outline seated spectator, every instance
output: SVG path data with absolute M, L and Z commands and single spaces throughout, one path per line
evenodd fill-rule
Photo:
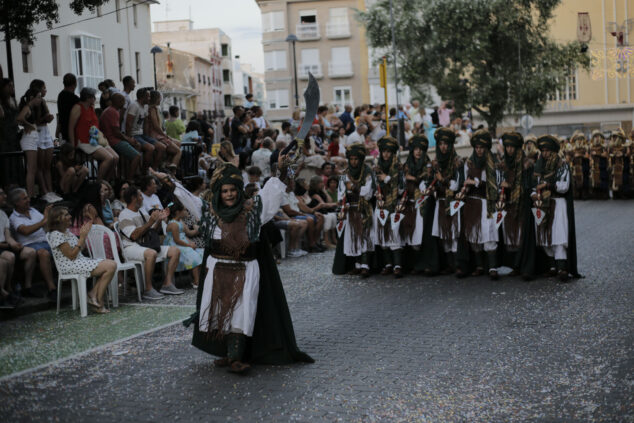
M 113 229 L 114 219 L 114 214 L 111 206 L 110 199 L 113 198 L 113 190 L 110 184 L 106 181 L 101 181 L 100 191 L 101 209 L 104 223 L 108 228 Z
M 169 116 L 165 123 L 165 132 L 169 137 L 180 141 L 182 136 L 187 132 L 185 126 L 183 122 L 180 118 L 180 111 L 179 107 L 175 106 L 169 106 Z
M 159 143 L 162 143 L 165 147 L 165 152 L 167 156 L 171 157 L 171 163 L 177 166 L 179 164 L 181 157 L 180 140 L 171 139 L 163 130 L 163 120 L 160 106 L 162 99 L 160 92 L 153 90 L 150 93 L 150 101 L 148 107 L 148 115 L 147 134 Z
M 194 208 L 202 210 L 202 202 L 201 197 L 203 193 L 207 188 L 207 185 L 202 177 L 193 177 L 187 181 L 187 190 L 191 193 L 194 198 L 195 203 L 190 208 L 194 209 Z M 199 224 L 199 219 L 196 218 L 193 212 L 186 208 L 186 215 L 183 219 L 183 223 L 191 230 L 198 230 Z M 196 235 L 188 237 L 196 244 L 196 248 L 203 248 L 206 246 L 202 235 Z
M 118 217 L 121 211 L 127 207 L 124 200 L 124 194 L 125 190 L 129 187 L 129 183 L 124 180 L 119 180 L 115 185 L 114 191 L 117 197 L 113 201 L 111 206 L 115 220 L 118 221 Z
M 203 149 L 198 157 L 198 170 L 199 176 L 206 179 L 210 168 L 212 167 L 213 160 L 212 156 L 206 153 Z
M 146 121 L 148 117 L 148 108 L 146 108 L 150 100 L 150 92 L 146 89 L 137 89 L 136 94 L 137 100 L 130 104 L 126 111 L 124 119 L 124 124 L 125 134 L 131 136 L 143 147 L 144 155 L 144 159 L 143 168 L 146 169 L 150 166 L 158 168 L 165 154 L 165 148 L 164 144 L 158 142 L 147 133 L 147 129 L 148 125 Z
M 89 173 L 88 168 L 77 162 L 75 156 L 76 153 L 75 148 L 71 143 L 66 143 L 61 146 L 58 156 L 56 167 L 60 177 L 59 184 L 62 194 L 67 195 L 77 193 L 80 188 L 84 183 Z
M 120 126 L 120 113 L 123 109 L 125 102 L 125 97 L 119 93 L 113 93 L 110 101 L 111 105 L 102 111 L 99 123 L 102 131 L 112 149 L 120 156 L 126 159 L 124 173 L 129 178 L 133 177 L 135 173 L 139 173 L 141 161 L 141 153 L 138 151 L 142 151 L 147 160 L 151 160 L 153 152 L 153 147 L 148 144 L 143 145 L 130 136 L 123 133 Z
M 198 228 L 192 230 L 184 223 L 184 219 L 187 215 L 187 211 L 180 202 L 177 200 L 169 206 L 171 220 L 169 222 L 166 229 L 167 231 L 163 244 L 167 246 L 177 247 L 180 251 L 180 257 L 176 272 L 191 270 L 193 279 L 192 287 L 198 288 L 200 273 L 200 266 L 202 262 L 204 250 L 198 247 L 193 241 L 188 238 L 198 235 Z
M 309 252 L 321 252 L 325 251 L 325 247 L 321 244 L 320 240 L 324 224 L 324 215 L 319 211 L 323 208 L 323 204 L 317 204 L 316 201 L 312 200 L 308 194 L 308 187 L 306 183 L 302 178 L 298 178 L 295 185 L 294 194 L 297 200 L 297 208 L 308 216 L 312 216 L 314 221 L 312 228 L 308 227 L 309 247 Z
M 285 141 L 279 140 L 275 142 L 275 148 L 272 153 L 270 157 L 270 164 L 272 175 L 276 174 L 277 168 L 277 164 L 279 157 L 280 153 L 285 149 L 288 144 Z
M 70 143 L 99 162 L 98 171 L 98 180 L 107 179 L 116 176 L 116 169 L 119 159 L 117 153 L 108 145 L 107 140 L 105 146 L 99 144 L 99 141 L 95 137 L 93 127 L 99 130 L 99 122 L 94 109 L 96 99 L 95 95 L 96 91 L 93 88 L 85 87 L 80 91 L 80 101 L 72 108 L 70 113 L 68 134 Z
M 233 148 L 233 144 L 229 141 L 223 141 L 220 145 L 219 151 L 218 152 L 218 156 L 222 161 L 231 163 L 235 166 L 240 168 L 240 156 L 236 155 Z
M 327 162 L 326 162 L 322 165 L 321 170 L 321 177 L 324 184 L 324 187 L 327 182 L 328 178 L 333 175 L 335 171 L 333 163 Z
M 252 166 L 247 169 L 247 180 L 244 181 L 245 185 L 250 183 L 254 183 L 255 184 L 259 187 L 260 186 L 260 182 L 262 178 L 262 172 L 260 168 L 256 166 Z
M 339 177 L 335 175 L 333 175 L 328 178 L 326 186 L 326 193 L 328 194 L 329 198 L 329 202 L 333 203 L 337 203 L 338 201 L 338 191 Z
M 167 220 L 170 213 L 166 210 L 155 210 L 149 216 L 140 210 L 143 203 L 143 197 L 140 190 L 136 186 L 131 186 L 124 192 L 124 199 L 127 205 L 119 216 L 120 224 L 119 228 L 122 235 L 122 245 L 125 257 L 132 260 L 144 262 L 145 286 L 144 299 L 155 300 L 163 298 L 162 294 L 177 295 L 184 293 L 174 286 L 174 274 L 180 260 L 180 251 L 177 247 L 160 246 L 158 252 L 153 248 L 157 247 L 152 244 L 152 248 L 141 246 L 140 242 L 149 245 L 147 235 L 150 230 L 159 231 L 161 227 L 161 223 Z M 155 290 L 152 285 L 152 279 L 155 269 L 156 259 L 168 259 L 167 271 L 160 293 Z
M 155 178 L 149 175 L 147 175 L 140 179 L 140 185 L 141 195 L 143 200 L 140 209 L 149 214 L 151 210 L 155 209 L 162 210 L 164 208 L 157 194 L 156 193 L 158 189 L 158 185 Z
M 292 219 L 281 210 L 273 217 L 274 226 L 280 230 L 285 230 L 289 237 L 289 249 L 288 256 L 293 258 L 296 257 L 300 257 L 307 254 L 306 250 L 301 249 L 301 242 L 307 229 L 307 220 L 302 220 Z
M 287 146 L 293 139 L 293 137 L 291 133 L 291 123 L 286 121 L 282 123 L 281 127 L 282 131 L 276 138 L 276 142 L 281 142 L 279 141 L 285 142 Z
M 183 135 L 181 145 L 187 143 L 201 144 L 204 145 L 203 139 L 199 132 L 200 130 L 200 125 L 198 121 L 194 120 L 190 120 L 185 131 L 185 134 Z
M 6 206 L 7 195 L 5 194 L 4 190 L 0 189 L 0 308 L 13 308 L 21 302 L 20 297 L 14 294 L 12 285 L 13 281 L 13 274 L 15 262 L 15 255 L 22 250 L 22 246 L 17 243 L 13 238 L 11 232 L 9 218 L 2 209 Z M 32 249 L 33 255 L 36 253 Z
M 99 102 L 101 111 L 105 110 L 105 109 L 111 105 L 111 92 L 108 85 L 106 82 L 107 81 L 103 81 L 98 84 L 97 88 L 101 93 Z
M 263 178 L 267 178 L 271 176 L 270 158 L 271 158 L 273 146 L 273 142 L 272 139 L 267 137 L 268 138 L 264 138 L 258 150 L 254 151 L 251 157 L 251 161 L 253 165 L 258 167 L 261 171 Z
M 10 201 L 14 206 L 14 210 L 10 217 L 10 222 L 12 230 L 16 237 L 16 241 L 26 249 L 30 249 L 35 250 L 39 264 L 40 271 L 48 289 L 48 298 L 52 301 L 57 301 L 57 291 L 53 279 L 53 272 L 51 262 L 51 249 L 47 241 L 43 227 L 47 224 L 48 215 L 52 205 L 49 204 L 45 209 L 43 214 L 30 206 L 30 200 L 25 189 L 17 188 L 10 192 Z M 23 291 L 23 296 L 33 296 L 30 290 L 34 267 L 25 268 L 25 287 Z M 32 254 L 27 250 L 27 255 Z
M 293 179 L 287 184 L 286 195 L 282 201 L 281 207 L 283 212 L 293 220 L 301 220 L 306 221 L 307 226 L 306 231 L 308 239 L 308 248 L 309 252 L 324 251 L 322 247 L 317 245 L 321 231 L 321 227 L 318 232 L 316 229 L 317 225 L 316 222 L 317 218 L 316 215 L 310 213 L 309 209 L 305 207 L 302 211 L 299 205 L 299 200 L 295 194 L 294 191 L 297 185 Z
M 309 191 L 310 201 L 307 206 L 314 208 L 319 206 L 320 213 L 324 215 L 324 224 L 323 228 L 324 234 L 324 240 L 327 248 L 335 248 L 337 239 L 335 230 L 337 221 L 337 217 L 336 213 L 337 203 L 336 201 L 332 202 L 324 190 L 324 183 L 321 177 L 317 175 L 312 177 L 309 184 Z
M 96 277 L 97 281 L 92 290 L 87 293 L 87 303 L 93 307 L 97 313 L 104 314 L 110 311 L 105 308 L 103 300 L 105 292 L 113 278 L 117 268 L 116 263 L 112 260 L 86 258 L 81 252 L 85 245 L 87 237 L 92 226 L 91 221 L 81 226 L 79 238 L 70 232 L 71 216 L 67 209 L 61 206 L 56 206 L 51 209 L 47 225 L 47 229 L 51 242 L 51 247 L 60 273 L 69 274 L 77 274 L 87 277 Z

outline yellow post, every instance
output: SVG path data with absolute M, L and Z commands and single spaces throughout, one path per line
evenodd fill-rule
M 389 113 L 388 102 L 387 79 L 387 61 L 385 55 L 383 58 L 383 63 L 379 64 L 380 70 L 380 86 L 384 88 L 385 102 L 385 110 L 386 126 L 387 136 L 390 136 Z

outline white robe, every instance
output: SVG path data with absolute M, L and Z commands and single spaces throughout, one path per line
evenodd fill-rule
M 239 333 L 248 336 L 252 336 L 255 322 L 259 289 L 260 272 L 257 260 L 251 260 L 244 263 L 246 267 L 245 274 L 245 282 L 242 295 L 237 302 L 231 319 L 222 330 L 226 333 Z M 260 192 L 262 207 L 260 218 L 262 225 L 272 219 L 280 207 L 283 195 L 286 189 L 286 185 L 276 177 L 271 177 Z M 205 280 L 201 303 L 199 322 L 199 331 L 208 332 L 209 309 L 213 290 L 213 272 L 217 261 L 235 262 L 231 260 L 219 260 L 209 255 L 206 264 L 208 271 Z M 222 239 L 222 230 L 217 226 L 212 234 L 213 239 Z M 211 330 L 217 329 L 217 322 L 213 321 Z
M 436 201 L 434 213 L 434 219 L 432 231 L 432 236 L 440 238 L 444 240 L 458 240 L 460 233 L 460 212 L 453 216 L 457 219 L 457 228 L 452 227 L 452 231 L 451 238 L 447 239 L 443 238 L 440 230 L 438 221 L 439 209 L 439 201 Z M 449 183 L 449 189 L 454 192 L 458 190 L 459 172 L 456 170 L 454 177 Z M 441 212 L 445 213 L 445 209 Z
M 353 240 L 347 213 L 345 219 L 345 224 L 346 228 L 343 235 L 344 249 L 343 248 L 344 255 L 354 257 L 360 256 L 364 253 L 373 249 L 373 245 L 371 235 L 363 239 L 358 247 Z M 368 201 L 372 198 L 373 194 L 372 183 L 372 175 L 367 175 L 365 183 L 360 189 L 359 196 Z M 350 181 L 347 175 L 346 175 L 340 179 L 338 190 L 338 200 L 341 202 L 346 193 L 346 182 Z M 370 231 L 373 232 L 373 227 Z
M 568 243 L 568 227 L 567 204 L 565 198 L 552 198 L 555 202 L 554 214 L 553 218 L 551 243 L 549 246 L 546 241 L 537 245 L 544 247 L 555 247 L 560 246 L 567 249 Z M 567 192 L 570 186 L 570 168 L 565 164 L 565 169 L 555 184 L 556 193 L 564 194 Z M 537 225 L 535 222 L 535 229 L 537 234 Z M 533 189 L 533 194 L 537 193 L 535 189 Z
M 424 225 L 423 219 L 420 209 L 415 209 L 415 214 L 416 218 L 414 231 L 410 235 L 409 237 L 401 238 L 402 246 L 417 246 L 421 245 L 422 241 Z M 419 185 L 419 190 L 422 194 L 427 188 L 425 181 L 421 181 Z M 424 207 L 424 203 L 421 207 Z
M 478 244 L 497 243 L 499 238 L 498 233 L 495 214 L 490 217 L 487 217 L 487 200 L 479 197 L 467 196 L 468 198 L 481 200 L 481 217 L 480 234 L 475 231 L 465 234 L 469 243 L 474 244 Z M 480 178 L 475 178 L 475 185 L 476 189 L 481 184 L 486 184 L 486 171 L 482 170 Z M 464 169 L 465 175 L 467 175 L 469 170 L 467 165 L 465 162 Z

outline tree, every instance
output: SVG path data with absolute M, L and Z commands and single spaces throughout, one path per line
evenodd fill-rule
M 582 50 L 579 42 L 561 43 L 549 37 L 549 27 L 555 9 L 562 0 L 393 0 L 396 40 L 396 53 L 402 81 L 416 92 L 425 92 L 429 85 L 434 85 L 442 98 L 453 99 L 458 112 L 472 107 L 483 117 L 493 134 L 506 113 L 527 113 L 540 116 L 550 95 L 563 88 L 567 77 L 578 67 L 589 69 L 591 60 Z M 358 13 L 358 18 L 366 27 L 369 43 L 373 48 L 391 48 L 389 5 L 389 0 L 380 0 L 367 11 Z
M 55 0 L 0 0 L 0 8 L 3 12 L 0 15 L 0 29 L 3 33 L 7 51 L 7 59 L 9 78 L 13 80 L 13 71 L 11 49 L 10 41 L 15 39 L 32 44 L 35 39 L 35 35 L 33 31 L 35 25 L 44 22 L 47 28 L 51 29 L 54 23 L 59 22 L 59 6 Z M 110 0 L 74 0 L 69 4 L 72 10 L 79 15 L 86 9 L 93 11 L 97 8 Z

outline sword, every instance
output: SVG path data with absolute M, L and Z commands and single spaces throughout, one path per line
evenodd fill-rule
M 280 153 L 286 155 L 297 145 L 297 151 L 294 158 L 290 162 L 295 168 L 298 161 L 303 155 L 303 147 L 305 139 L 312 126 L 319 105 L 320 95 L 319 87 L 316 80 L 310 71 L 308 74 L 308 85 L 304 93 L 306 108 L 304 119 L 295 139 Z

